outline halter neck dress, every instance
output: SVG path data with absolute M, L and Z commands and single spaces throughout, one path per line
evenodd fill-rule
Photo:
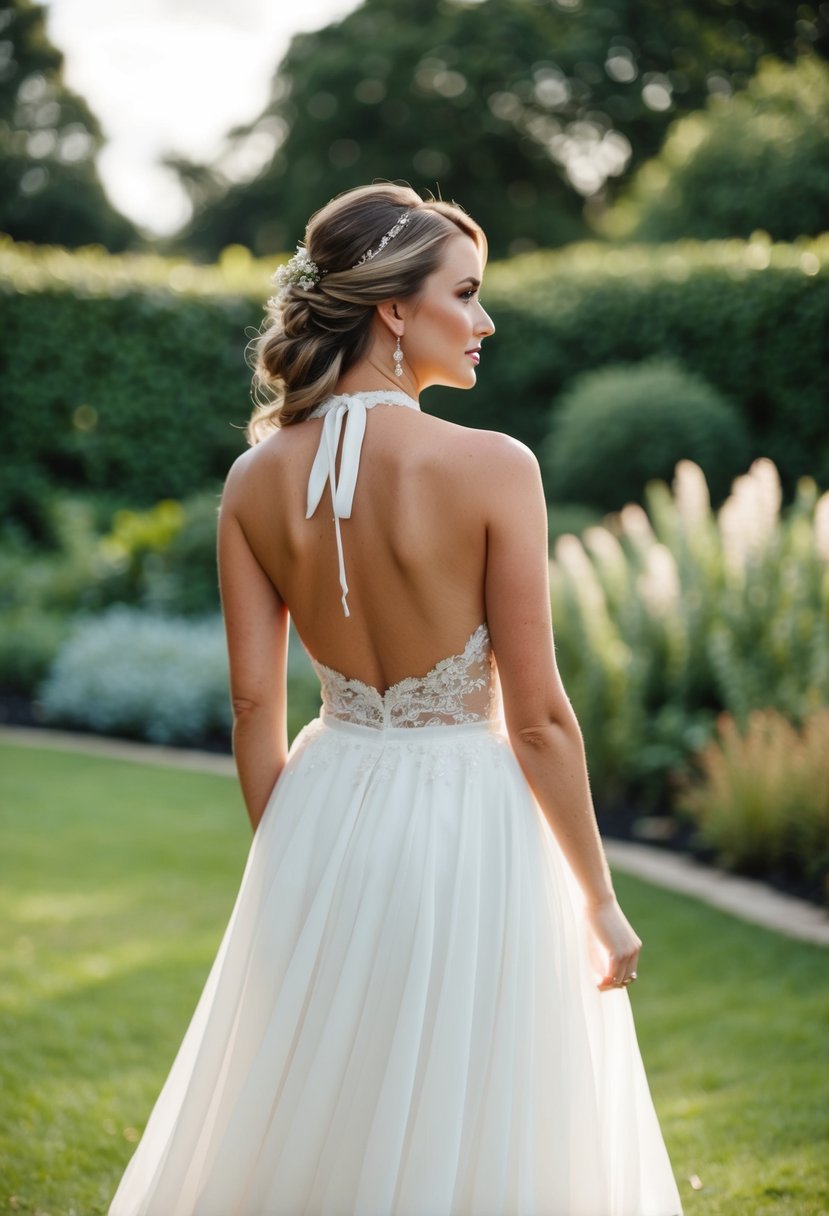
M 335 525 L 343 609 L 346 616 L 350 615 L 347 603 L 348 588 L 346 578 L 340 520 L 351 516 L 368 410 L 379 404 L 398 405 L 419 411 L 420 407 L 417 401 L 399 390 L 375 390 L 356 394 L 342 394 L 329 397 L 313 410 L 310 417 L 324 419 L 320 441 L 308 481 L 306 518 L 312 517 L 319 504 L 326 486 L 330 486 Z M 336 465 L 337 450 L 344 430 L 339 476 Z
M 485 621 L 455 654 L 383 691 L 315 662 L 322 693 L 322 713 L 296 737 L 253 840 L 233 912 L 191 1023 L 110 1209 L 110 1216 L 681 1216 L 680 1200 L 640 1059 L 627 991 L 597 992 L 579 889 L 512 753 L 498 713 L 497 676 Z M 368 410 L 378 403 L 418 406 L 385 392 L 330 398 L 314 412 L 325 421 L 309 480 L 307 511 L 316 511 L 326 484 L 331 486 L 345 611 L 347 590 L 339 521 L 350 516 Z M 333 459 L 343 438 L 339 476 Z

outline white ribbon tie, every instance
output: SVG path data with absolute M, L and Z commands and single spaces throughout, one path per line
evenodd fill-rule
M 323 427 L 319 445 L 313 463 L 308 481 L 306 518 L 310 519 L 317 509 L 326 486 L 330 484 L 338 557 L 340 586 L 342 590 L 341 600 L 345 616 L 350 616 L 347 600 L 348 593 L 340 521 L 351 517 L 363 441 L 366 427 L 367 409 L 381 403 L 406 405 L 419 410 L 419 404 L 400 391 L 380 391 L 362 394 L 340 395 L 331 398 L 315 410 L 313 416 L 323 415 Z M 336 460 L 341 434 L 343 438 L 339 475 L 337 475 Z M 343 433 L 346 415 L 349 419 Z

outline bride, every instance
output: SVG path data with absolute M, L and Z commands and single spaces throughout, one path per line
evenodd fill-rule
M 419 395 L 432 384 L 472 389 L 492 323 L 479 298 L 487 245 L 481 230 L 461 209 L 391 184 L 350 190 L 313 215 L 298 253 L 281 270 L 257 351 L 256 379 L 267 397 L 248 426 L 252 448 L 236 461 L 227 479 L 219 520 L 219 564 L 234 713 L 233 750 L 254 837 L 232 917 L 183 1043 L 109 1210 L 114 1216 L 680 1216 L 680 1201 L 641 1063 L 626 988 L 636 978 L 641 942 L 619 907 L 597 831 L 579 729 L 557 672 L 550 615 L 545 504 L 536 458 L 507 435 L 452 425 L 420 410 Z M 322 712 L 287 749 L 285 678 L 289 614 L 321 679 Z

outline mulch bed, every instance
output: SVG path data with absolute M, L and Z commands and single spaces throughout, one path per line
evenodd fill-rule
M 692 857 L 700 863 L 714 867 L 716 863 L 716 851 L 699 839 L 694 825 L 690 820 L 669 814 L 642 814 L 641 808 L 625 804 L 616 804 L 611 807 L 599 805 L 595 808 L 602 837 L 642 844 Z M 773 871 L 761 870 L 739 870 L 742 876 L 759 880 L 782 893 L 811 902 L 824 909 L 829 903 L 829 874 L 807 878 L 793 868 L 787 869 L 782 867 Z

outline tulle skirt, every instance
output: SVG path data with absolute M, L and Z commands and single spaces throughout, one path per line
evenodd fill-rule
M 110 1209 L 110 1216 L 679 1216 L 681 1204 L 641 1063 L 626 990 L 598 993 L 577 885 L 502 733 L 488 724 L 380 730 L 319 718 L 298 736 L 254 838 L 233 913 L 190 1026 Z

